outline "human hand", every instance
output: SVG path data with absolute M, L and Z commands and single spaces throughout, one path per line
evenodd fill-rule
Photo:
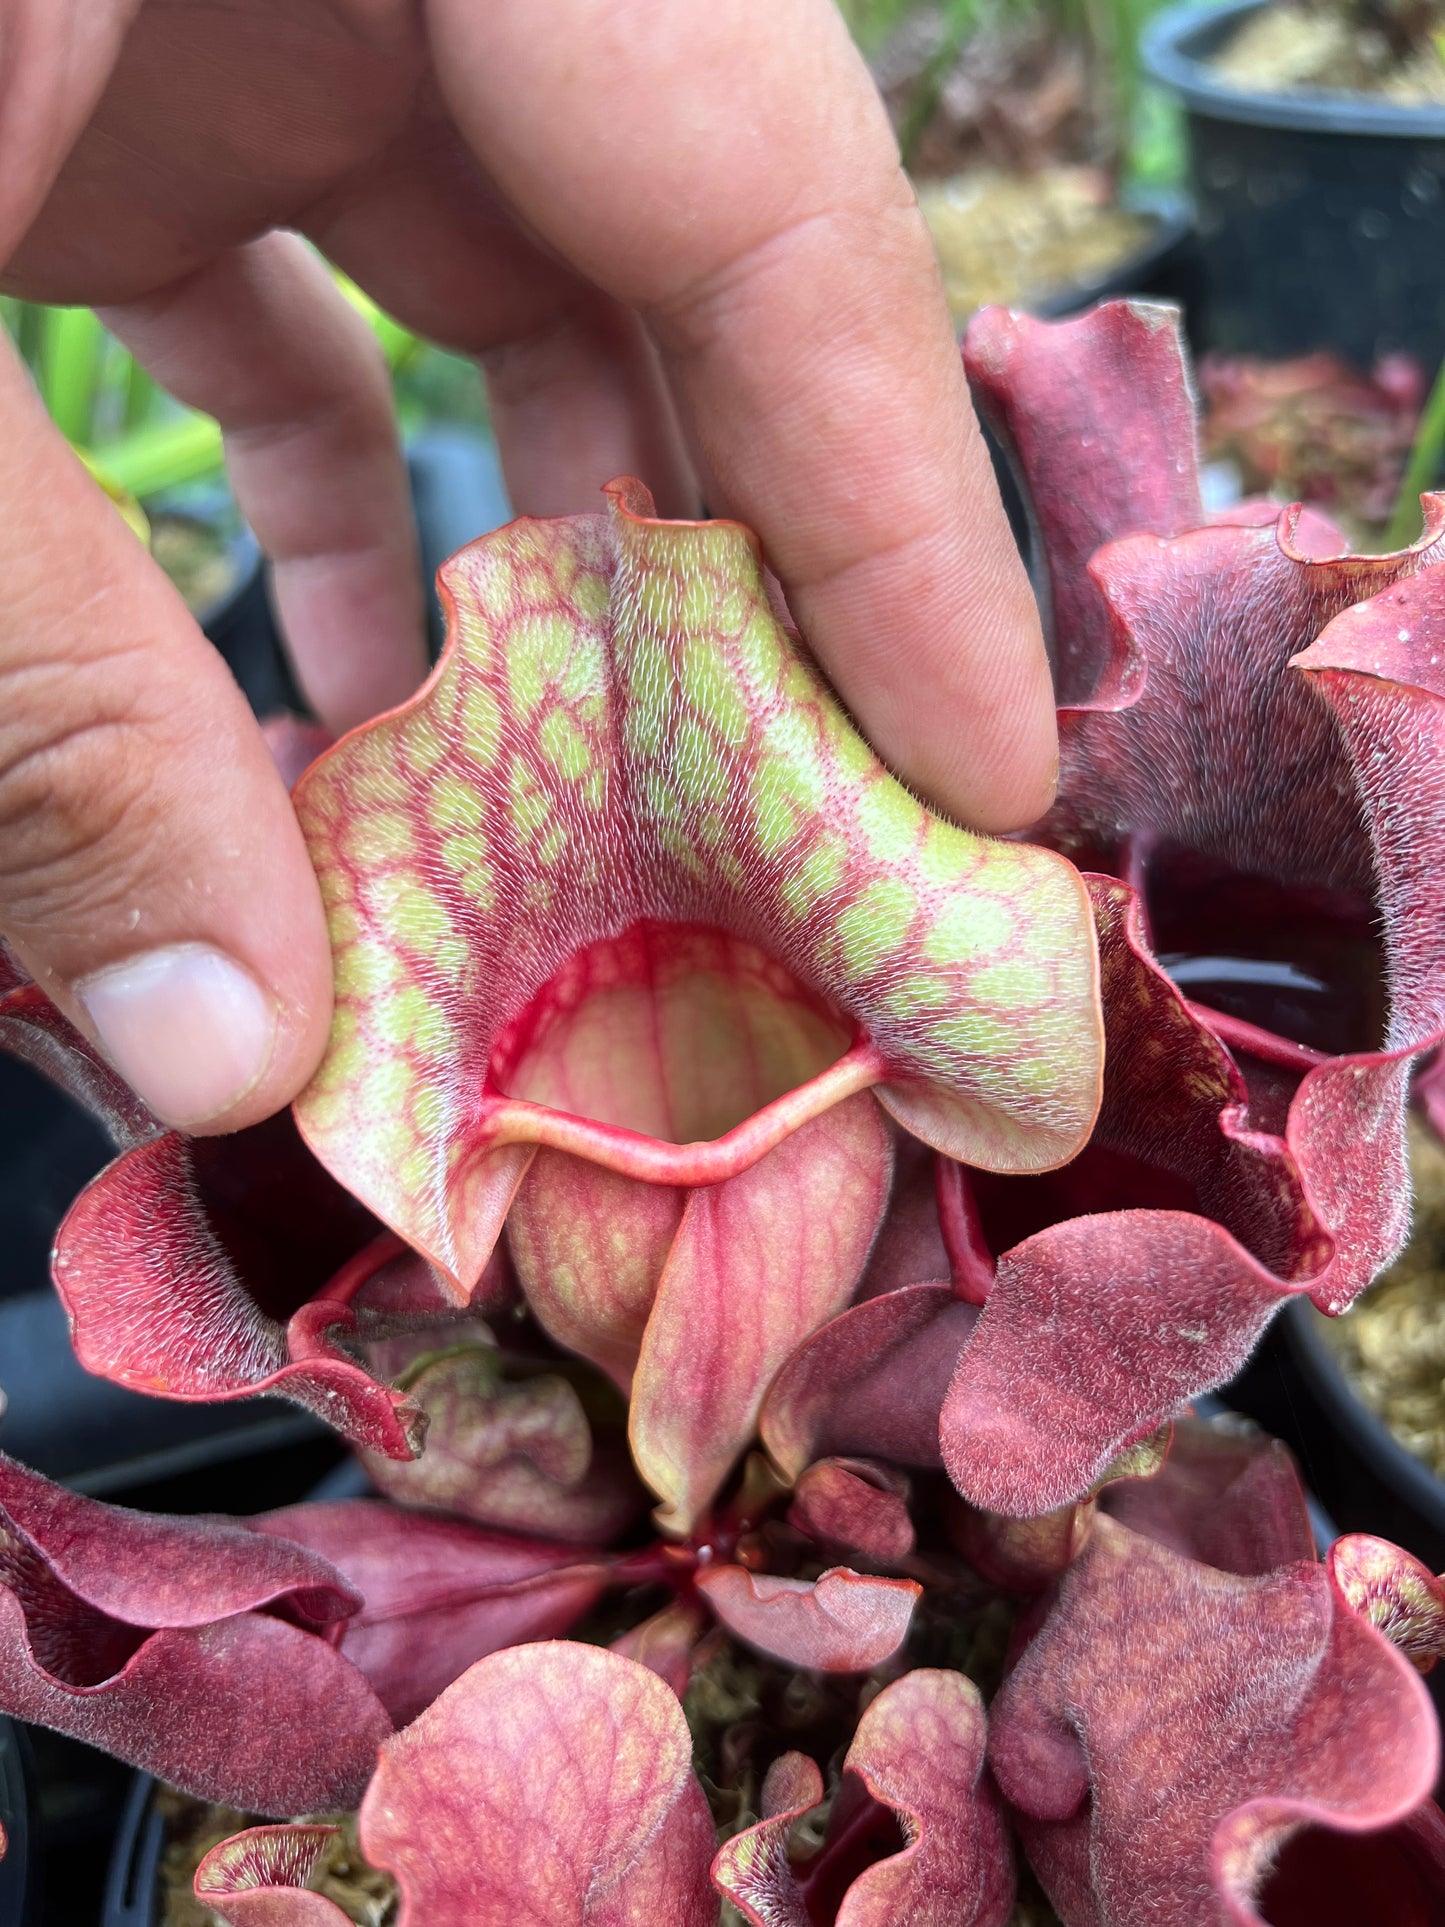
M 929 245 L 866 71 L 829 0 L 426 0 L 0 0 L 0 289 L 38 300 L 93 304 L 165 387 L 220 419 L 236 495 L 274 562 L 277 599 L 303 689 L 336 730 L 405 698 L 422 674 L 421 605 L 406 486 L 381 357 L 294 228 L 414 331 L 481 360 L 509 489 L 520 513 L 589 511 L 613 474 L 640 474 L 667 513 L 726 512 L 757 528 L 803 632 L 884 758 L 944 810 L 984 829 L 1028 823 L 1048 804 L 1056 755 L 1049 677 L 1034 609 L 971 412 Z M 201 1130 L 229 1129 L 269 1115 L 305 1084 L 324 1047 L 331 967 L 319 895 L 288 800 L 239 693 L 176 595 L 49 425 L 7 343 L 0 350 L 0 929 L 38 980 L 166 1119 Z

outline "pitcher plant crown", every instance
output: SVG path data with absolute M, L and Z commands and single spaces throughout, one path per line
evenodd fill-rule
M 325 1871 L 343 1839 L 392 1882 L 404 1927 L 750 1922 L 760 1927 L 997 1927 L 1054 1916 L 1067 1927 L 1432 1921 L 1445 1906 L 1437 1725 L 1421 1675 L 1445 1648 L 1445 1585 L 1403 1550 L 1356 1533 L 1319 1552 L 1284 1448 L 1190 1404 L 1235 1374 L 1280 1306 L 1300 1295 L 1339 1315 L 1399 1249 L 1409 1216 L 1406 1115 L 1438 1101 L 1415 1077 L 1445 1037 L 1445 499 L 1426 497 L 1422 539 L 1399 555 L 1353 556 L 1320 514 L 1255 502 L 1211 519 L 1200 502 L 1190 379 L 1169 312 L 1120 302 L 1061 325 L 986 310 L 965 348 L 975 393 L 1020 467 L 1061 706 L 1059 800 L 1025 837 L 975 836 L 930 811 L 879 763 L 792 627 L 748 530 L 659 520 L 640 484 L 614 483 L 599 514 L 511 523 L 443 567 L 448 646 L 419 695 L 322 752 L 293 791 L 329 915 L 337 998 L 326 1058 L 291 1114 L 225 1138 L 191 1139 L 154 1121 L 19 968 L 0 956 L 0 1040 L 90 1105 L 118 1147 L 61 1226 L 53 1266 L 81 1363 L 118 1383 L 175 1400 L 286 1396 L 327 1421 L 358 1453 L 375 1494 L 236 1519 L 152 1517 L 76 1496 L 0 1461 L 0 1708 L 87 1738 L 188 1793 L 256 1816 L 200 1861 L 196 1897 L 234 1927 L 342 1927 Z

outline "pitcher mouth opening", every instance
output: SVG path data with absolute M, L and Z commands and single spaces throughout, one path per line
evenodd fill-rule
M 1372 905 L 1359 892 L 1299 887 L 1232 870 L 1188 851 L 1164 848 L 1152 854 L 1146 867 L 1144 894 L 1154 952 L 1176 986 L 1194 1004 L 1327 1057 L 1384 1048 L 1388 1021 L 1386 962 Z
M 817 1113 L 808 1096 L 869 1082 L 844 1068 L 865 1047 L 856 1027 L 755 945 L 712 926 L 646 919 L 575 952 L 498 1036 L 489 1065 L 487 1095 L 506 1109 L 526 1112 L 540 1141 L 551 1142 L 566 1120 L 622 1144 L 645 1141 L 656 1147 L 715 1146 L 765 1114 Z

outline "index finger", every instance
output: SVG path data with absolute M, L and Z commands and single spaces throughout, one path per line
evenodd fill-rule
M 757 529 L 804 633 L 882 755 L 941 807 L 977 827 L 1002 830 L 1035 820 L 1051 799 L 1057 755 L 1052 695 L 1038 617 L 970 404 L 929 241 L 875 89 L 830 0 L 633 0 L 551 0 L 543 34 L 529 0 L 431 1 L 437 69 L 467 141 L 524 218 L 588 278 L 648 317 L 728 510 Z

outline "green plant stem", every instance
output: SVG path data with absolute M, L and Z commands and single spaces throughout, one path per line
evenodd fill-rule
M 222 436 L 218 424 L 209 417 L 194 412 L 181 418 L 132 431 L 96 452 L 95 461 L 107 479 L 125 493 L 142 501 L 162 491 L 202 479 L 219 471 L 222 465 Z
M 152 379 L 139 364 L 128 358 L 124 371 L 124 393 L 122 409 L 122 428 L 131 433 L 141 427 L 156 408 L 158 391 Z
M 46 312 L 36 371 L 40 392 L 53 421 L 71 441 L 89 443 L 94 431 L 94 418 L 105 346 L 105 332 L 91 309 L 75 307 L 50 309 Z
M 1442 363 L 1424 409 L 1384 539 L 1386 549 L 1404 548 L 1419 535 L 1421 524 L 1419 497 L 1437 481 L 1445 451 L 1445 363 Z

